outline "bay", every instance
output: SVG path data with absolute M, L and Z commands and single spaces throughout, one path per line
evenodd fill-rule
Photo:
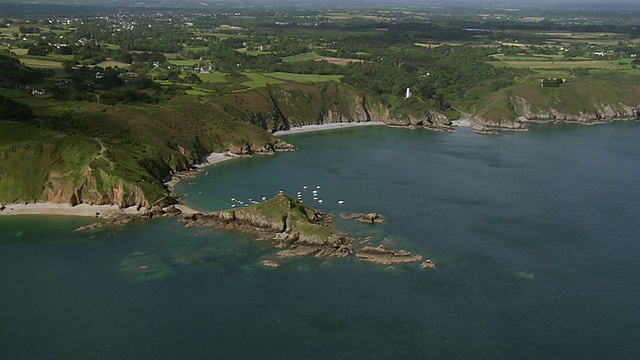
M 379 211 L 388 218 L 385 224 L 369 225 L 337 220 L 337 225 L 357 237 L 371 236 L 379 243 L 420 253 L 438 263 L 437 269 L 426 271 L 411 265 L 389 269 L 348 259 L 298 259 L 285 262 L 277 269 L 262 268 L 260 260 L 273 254 L 274 248 L 245 235 L 211 229 L 184 228 L 175 218 L 136 223 L 120 228 L 89 232 L 72 231 L 92 220 L 60 217 L 0 217 L 0 354 L 9 359 L 58 358 L 264 358 L 478 358 L 501 359 L 577 358 L 638 358 L 640 331 L 640 264 L 640 220 L 640 154 L 637 141 L 640 131 L 637 122 L 621 122 L 604 126 L 533 125 L 530 132 L 480 136 L 463 129 L 454 134 L 381 127 L 365 127 L 285 136 L 299 151 L 223 162 L 177 186 L 190 206 L 205 211 L 241 206 L 284 191 L 327 213 Z M 152 276 L 142 276 L 135 270 L 148 265 Z

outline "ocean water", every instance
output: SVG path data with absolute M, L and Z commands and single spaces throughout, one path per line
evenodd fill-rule
M 183 181 L 178 188 L 190 206 L 206 211 L 238 206 L 284 191 L 327 213 L 378 211 L 388 218 L 385 224 L 370 225 L 338 220 L 336 225 L 358 238 L 373 236 L 373 243 L 415 251 L 438 263 L 437 269 L 423 270 L 414 264 L 389 268 L 347 259 L 298 259 L 286 261 L 277 269 L 263 268 L 259 261 L 273 256 L 273 246 L 244 235 L 212 229 L 185 228 L 175 219 L 133 223 L 121 228 L 82 232 L 72 231 L 92 220 L 61 217 L 0 217 L 0 357 L 4 359 L 226 359 L 230 358 L 285 359 L 363 358 L 368 359 L 426 358 L 459 359 L 640 359 L 640 131 L 637 121 L 600 126 L 536 125 L 529 132 L 484 136 L 462 129 L 456 134 L 378 127 L 366 127 L 286 136 L 300 151 L 226 162 L 211 167 L 196 178 Z

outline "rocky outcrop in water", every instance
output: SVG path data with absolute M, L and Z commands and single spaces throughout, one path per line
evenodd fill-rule
M 74 232 L 83 231 L 97 230 L 106 227 L 125 225 L 136 220 L 149 220 L 162 217 L 171 217 L 180 215 L 182 212 L 179 208 L 174 205 L 171 205 L 164 208 L 158 205 L 154 205 L 150 209 L 146 210 L 142 209 L 141 211 L 132 214 L 121 212 L 109 212 L 105 214 L 96 213 L 96 218 L 99 218 L 101 221 L 77 228 Z
M 422 261 L 423 257 L 418 254 L 413 254 L 405 250 L 397 250 L 386 248 L 381 245 L 376 247 L 370 246 L 365 246 L 356 253 L 356 257 L 362 260 L 379 264 L 388 265 L 412 263 Z
M 356 220 L 360 222 L 367 223 L 384 223 L 385 221 L 384 216 L 378 213 L 350 213 L 352 214 L 340 213 L 340 217 L 345 220 Z
M 272 241 L 276 247 L 288 251 L 280 251 L 279 257 L 305 256 L 312 255 L 318 257 L 347 257 L 353 254 L 353 239 L 341 232 L 328 226 L 333 220 L 333 216 L 318 211 L 298 202 L 286 195 L 281 194 L 268 201 L 240 209 L 214 212 L 206 214 L 193 214 L 182 219 L 189 227 L 196 226 L 213 227 L 233 230 L 256 234 L 259 240 Z
M 527 125 L 513 118 L 507 117 L 487 117 L 479 115 L 475 115 L 470 118 L 470 127 L 474 132 L 484 134 L 494 134 L 500 131 L 527 131 Z
M 388 265 L 410 263 L 417 262 L 423 260 L 422 255 L 412 254 L 404 250 L 395 250 L 382 247 L 365 246 L 360 249 L 356 249 L 353 238 L 331 226 L 334 216 L 311 208 L 282 193 L 265 202 L 239 209 L 219 211 L 206 214 L 198 213 L 183 216 L 182 221 L 189 227 L 212 227 L 232 230 L 255 234 L 259 240 L 272 242 L 276 248 L 282 249 L 275 254 L 275 258 L 262 261 L 262 266 L 273 267 L 279 267 L 279 259 L 310 256 L 321 258 L 334 257 L 343 258 L 355 255 L 358 259 L 369 262 Z M 341 215 L 355 219 L 364 219 L 366 223 L 383 222 L 382 216 L 376 213 Z

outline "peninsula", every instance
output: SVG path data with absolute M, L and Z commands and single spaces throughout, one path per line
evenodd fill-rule
M 187 227 L 213 227 L 255 234 L 259 240 L 272 242 L 276 248 L 282 249 L 276 253 L 275 258 L 263 262 L 264 266 L 277 267 L 282 259 L 296 257 L 313 256 L 319 258 L 329 257 L 344 258 L 355 255 L 359 259 L 370 262 L 386 265 L 403 264 L 421 262 L 423 257 L 417 254 L 413 254 L 405 250 L 395 250 L 382 247 L 362 246 L 369 241 L 357 241 L 345 233 L 332 227 L 334 216 L 314 209 L 284 194 L 278 194 L 273 198 L 261 203 L 238 209 L 225 210 L 208 213 L 196 213 L 185 215 L 181 219 Z M 429 260 L 422 264 L 422 268 L 432 268 L 436 265 Z

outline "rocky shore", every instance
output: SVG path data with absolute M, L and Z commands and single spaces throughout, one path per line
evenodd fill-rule
M 178 171 L 168 175 L 165 180 L 165 185 L 173 195 L 173 190 L 177 183 L 185 179 L 192 178 L 202 171 L 207 167 L 226 161 L 242 157 L 252 156 L 256 154 L 263 155 L 271 155 L 277 152 L 286 152 L 297 151 L 294 146 L 281 139 L 277 139 L 264 145 L 258 146 L 252 144 L 246 143 L 239 145 L 235 145 L 231 144 L 227 146 L 224 152 L 215 152 L 210 154 L 200 162 L 192 165 L 189 169 L 182 171 Z
M 475 132 L 485 134 L 494 134 L 500 131 L 527 131 L 527 122 L 557 123 L 600 124 L 615 121 L 639 120 L 640 116 L 640 106 L 637 99 L 631 101 L 632 95 L 610 94 L 611 98 L 607 100 L 596 98 L 583 89 L 575 89 L 570 86 L 561 90 L 558 100 L 545 89 L 521 86 L 506 92 L 498 92 L 490 96 L 484 106 L 480 106 L 470 118 L 470 127 Z M 573 100 L 580 98 L 580 102 L 572 101 L 562 101 L 563 94 Z
M 334 216 L 314 209 L 284 194 L 280 194 L 265 202 L 240 209 L 218 211 L 205 214 L 199 213 L 184 215 L 181 220 L 188 227 L 212 227 L 254 234 L 259 240 L 272 242 L 279 250 L 273 259 L 263 260 L 262 265 L 269 267 L 278 267 L 281 259 L 311 256 L 319 258 L 344 258 L 354 256 L 359 260 L 386 265 L 414 263 L 422 261 L 423 257 L 418 254 L 412 254 L 406 251 L 377 247 L 365 246 L 359 249 L 354 238 L 332 226 Z M 356 219 L 365 219 L 366 223 L 384 222 L 383 217 L 376 213 L 344 215 Z

